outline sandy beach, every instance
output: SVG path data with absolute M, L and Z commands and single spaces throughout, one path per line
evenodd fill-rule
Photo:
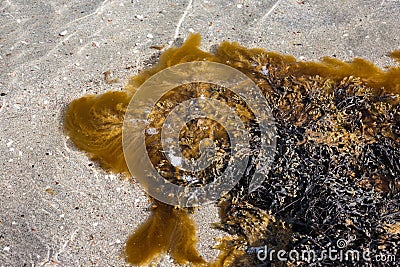
M 101 94 L 110 90 L 122 90 L 129 78 L 156 62 L 160 51 L 154 48 L 179 44 L 191 32 L 200 32 L 203 38 L 203 50 L 209 50 L 223 41 L 234 41 L 248 47 L 260 47 L 273 51 L 293 55 L 300 60 L 317 60 L 323 56 L 329 56 L 344 60 L 360 57 L 367 59 L 382 67 L 394 65 L 394 61 L 388 56 L 389 52 L 400 48 L 400 28 L 398 22 L 400 11 L 400 0 L 298 1 L 294 0 L 262 1 L 198 1 L 194 0 L 176 1 L 119 1 L 107 0 L 39 1 L 5 0 L 0 3 L 0 203 L 0 266 L 127 266 L 122 255 L 126 239 L 149 215 L 150 202 L 140 184 L 122 179 L 122 176 L 108 173 L 74 146 L 63 133 L 63 116 L 66 107 L 72 100 L 88 94 Z M 206 260 L 212 260 L 218 254 L 212 247 L 215 243 L 214 238 L 225 234 L 210 227 L 212 223 L 218 221 L 218 209 L 213 206 L 199 208 L 193 217 L 198 226 L 199 250 Z M 166 255 L 157 266 L 175 266 L 170 258 Z

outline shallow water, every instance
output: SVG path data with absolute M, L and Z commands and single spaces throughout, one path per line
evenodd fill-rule
M 241 5 L 233 2 L 226 4 L 216 1 L 193 1 L 190 8 L 188 0 L 150 2 L 144 6 L 141 1 L 122 0 L 118 1 L 103 0 L 89 1 L 31 1 L 5 0 L 0 2 L 0 125 L 1 199 L 1 215 L 0 261 L 6 266 L 41 265 L 51 263 L 68 266 L 83 265 L 123 265 L 125 261 L 120 255 L 131 232 L 151 214 L 147 209 L 149 202 L 140 187 L 103 170 L 75 147 L 63 133 L 64 110 L 71 101 L 87 94 L 99 95 L 107 91 L 121 91 L 129 77 L 153 64 L 155 51 L 151 46 L 167 45 L 178 38 L 185 38 L 190 31 L 201 32 L 204 38 L 202 48 L 207 51 L 211 46 L 226 40 L 235 40 L 248 47 L 259 47 L 294 55 L 301 60 L 317 60 L 323 54 L 348 61 L 355 56 L 366 58 L 382 67 L 395 64 L 385 53 L 399 47 L 398 39 L 399 31 L 397 16 L 400 11 L 398 1 L 303 1 L 281 1 L 272 9 L 276 1 L 247 1 Z M 212 236 L 221 232 L 209 229 L 208 222 L 213 220 L 208 208 L 202 208 L 194 216 L 202 242 L 199 251 L 210 262 L 217 253 L 210 248 L 213 243 Z M 121 83 L 107 83 L 103 73 L 111 71 L 110 79 L 119 78 Z M 161 261 L 160 266 L 173 266 L 171 259 L 165 256 Z

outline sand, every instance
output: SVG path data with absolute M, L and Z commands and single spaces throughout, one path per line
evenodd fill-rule
M 301 60 L 315 60 L 326 55 L 348 60 L 354 57 L 362 57 L 370 60 L 382 67 L 395 64 L 386 54 L 395 49 L 400 49 L 399 0 L 365 1 L 361 0 L 337 1 L 160 1 L 59 1 L 41 1 L 5 0 L 0 2 L 0 187 L 0 266 L 125 266 L 122 254 L 124 243 L 131 232 L 149 216 L 149 203 L 141 186 L 104 171 L 73 146 L 62 132 L 63 111 L 70 101 L 86 94 L 100 94 L 109 90 L 121 90 L 129 77 L 154 63 L 158 52 L 150 46 L 178 44 L 191 31 L 202 33 L 204 39 L 203 48 L 207 50 L 224 40 L 236 41 L 249 47 L 259 47 L 294 55 Z M 211 249 L 214 236 L 222 236 L 221 232 L 210 229 L 210 224 L 218 220 L 216 207 L 203 207 L 193 216 L 199 227 L 199 249 L 206 259 L 212 259 L 217 253 Z M 106 71 L 112 72 L 110 78 L 118 78 L 119 82 L 108 84 L 103 76 Z M 169 257 L 164 257 L 158 266 L 174 266 Z

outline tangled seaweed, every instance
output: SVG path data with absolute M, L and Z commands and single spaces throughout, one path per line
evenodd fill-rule
M 249 194 L 250 174 L 242 178 L 237 186 L 219 201 L 221 220 L 216 226 L 230 233 L 231 237 L 221 240 L 217 248 L 222 251 L 215 263 L 205 263 L 195 249 L 195 228 L 186 210 L 157 203 L 153 216 L 127 242 L 127 261 L 136 264 L 145 264 L 165 253 L 169 252 L 178 263 L 191 263 L 195 265 L 234 266 L 309 266 L 336 266 L 340 264 L 348 266 L 372 264 L 361 257 L 357 262 L 351 259 L 320 259 L 314 262 L 302 259 L 282 262 L 275 258 L 262 261 L 257 258 L 258 251 L 265 247 L 276 250 L 295 251 L 313 250 L 318 253 L 342 239 L 349 240 L 346 249 L 370 252 L 370 257 L 380 254 L 393 255 L 399 260 L 400 226 L 400 67 L 393 67 L 383 70 L 363 59 L 355 59 L 351 62 L 344 62 L 330 58 L 323 58 L 321 62 L 298 62 L 294 57 L 258 49 L 248 49 L 236 43 L 223 42 L 213 54 L 199 50 L 200 35 L 194 34 L 179 48 L 170 48 L 162 54 L 157 65 L 132 78 L 123 92 L 108 92 L 100 96 L 87 96 L 73 101 L 68 108 L 65 118 L 65 130 L 77 147 L 85 151 L 105 169 L 129 175 L 122 151 L 122 127 L 125 110 L 136 89 L 152 75 L 168 67 L 181 63 L 200 60 L 217 62 L 231 66 L 243 72 L 254 81 L 263 92 L 273 112 L 278 132 L 277 152 L 272 167 L 266 170 L 268 174 L 261 187 Z M 213 137 L 216 142 L 226 135 L 218 126 L 206 121 L 189 124 L 181 133 L 181 146 L 187 156 L 198 155 L 198 141 L 211 133 L 201 134 L 201 124 L 218 133 Z M 183 177 L 169 166 L 161 155 L 160 146 L 152 146 L 160 137 L 154 136 L 145 140 L 154 166 L 165 175 L 166 179 L 182 181 Z M 215 178 L 224 167 L 226 143 L 218 141 L 219 157 L 214 169 L 201 174 L 206 182 Z M 190 95 L 195 96 L 199 87 L 204 91 L 214 94 L 215 98 L 231 103 L 232 99 L 224 91 L 201 85 L 188 86 L 194 90 Z M 161 122 L 171 99 L 163 98 L 151 114 L 156 122 Z M 240 113 L 249 122 L 248 127 L 252 127 L 252 118 L 244 104 L 239 101 Z M 392 58 L 400 64 L 400 50 L 391 53 Z M 173 102 L 178 103 L 187 97 L 177 93 Z M 151 248 L 147 243 L 158 239 L 159 247 Z M 385 263 L 371 262 L 376 265 Z

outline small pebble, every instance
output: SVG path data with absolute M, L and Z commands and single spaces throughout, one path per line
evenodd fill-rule
M 8 139 L 8 143 L 6 144 L 8 148 L 9 147 L 13 144 L 14 141 L 10 139 Z
M 158 133 L 157 129 L 155 128 L 148 128 L 146 131 L 147 134 L 150 135 L 154 135 Z
M 269 71 L 266 66 L 262 66 L 262 68 L 260 72 L 264 75 L 268 75 Z

